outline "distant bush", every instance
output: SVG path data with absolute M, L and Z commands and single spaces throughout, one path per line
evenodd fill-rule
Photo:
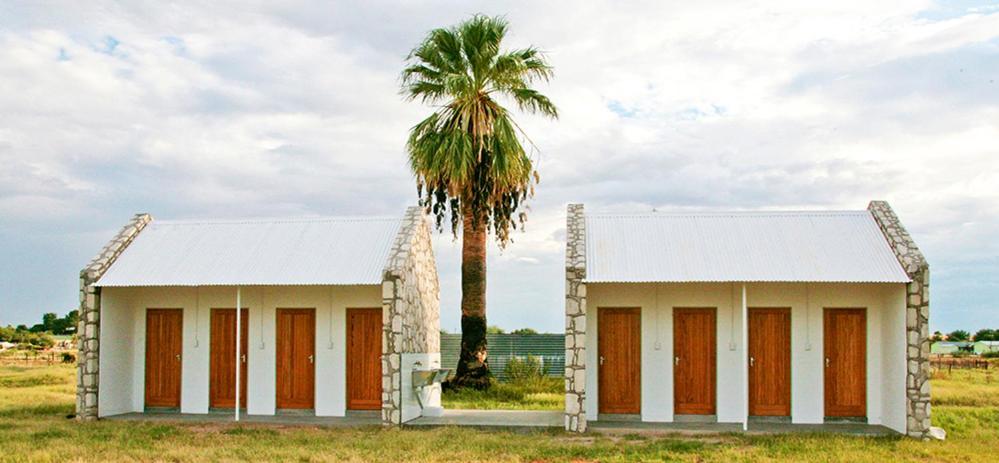
M 487 327 L 487 331 L 486 329 L 487 334 L 505 334 L 505 330 L 498 326 L 492 325 Z
M 999 351 L 989 351 L 991 352 L 986 352 L 982 354 L 981 355 L 982 358 L 999 358 Z
M 547 374 L 546 370 L 543 366 L 541 360 L 535 356 L 529 355 L 525 357 L 513 357 L 506 363 L 505 372 L 508 382 L 515 383 L 519 383 L 536 381 L 540 378 L 544 378 Z
M 76 362 L 76 356 L 74 353 L 70 352 L 64 352 L 62 355 L 62 363 L 68 364 L 72 364 Z
M 55 342 L 51 335 L 47 333 L 35 333 L 21 327 L 16 328 L 8 326 L 9 327 L 0 327 L 0 341 L 10 342 L 18 344 L 18 349 L 47 349 L 54 346 Z

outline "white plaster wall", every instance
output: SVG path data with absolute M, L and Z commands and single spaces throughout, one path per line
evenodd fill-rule
M 236 304 L 236 287 L 147 287 L 143 288 L 105 288 L 102 292 L 107 295 L 102 301 L 101 397 L 99 402 L 106 416 L 109 412 L 141 411 L 144 407 L 145 314 L 146 308 L 180 308 L 184 310 L 181 413 L 207 413 L 209 409 L 209 388 L 210 309 L 215 308 L 233 308 Z M 358 286 L 284 286 L 242 287 L 240 304 L 249 310 L 247 392 L 247 413 L 268 415 L 275 413 L 276 373 L 276 308 L 314 308 L 316 312 L 316 371 L 315 412 L 317 416 L 343 416 L 345 412 L 345 314 L 348 307 L 381 307 L 380 285 Z M 123 404 L 131 402 L 127 410 Z
M 226 307 L 235 307 L 235 290 L 230 292 L 232 298 L 225 298 L 220 288 L 204 293 L 195 291 L 177 292 L 173 291 L 165 292 L 164 299 L 171 299 L 171 306 L 183 308 L 183 334 L 182 375 L 181 403 L 180 412 L 185 413 L 207 413 L 209 409 L 209 387 L 208 382 L 210 366 L 210 309 L 216 304 Z M 147 293 L 140 293 L 139 299 L 145 299 Z M 224 299 L 229 299 L 228 304 Z
M 125 289 L 119 289 L 119 291 L 128 292 L 130 298 L 128 306 L 133 315 L 132 346 L 132 366 L 133 364 L 132 391 L 133 411 L 140 412 L 144 410 L 145 353 L 146 315 L 146 309 L 135 305 L 131 298 L 135 291 L 130 288 Z
M 882 424 L 900 433 L 905 433 L 907 420 L 906 413 L 906 347 L 906 289 L 904 284 L 898 284 L 886 289 L 882 323 L 881 339 L 883 363 L 882 386 Z
M 853 284 L 747 283 L 747 306 L 752 307 L 790 307 L 792 312 L 792 385 L 792 421 L 796 423 L 822 423 L 824 419 L 823 388 L 824 360 L 822 340 L 823 307 L 867 307 L 867 329 L 868 422 L 872 424 L 904 425 L 904 284 Z M 642 421 L 673 421 L 672 315 L 674 307 L 717 307 L 717 418 L 719 422 L 742 422 L 747 411 L 746 381 L 743 366 L 746 356 L 742 335 L 741 284 L 720 283 L 716 284 L 628 284 L 588 283 L 586 355 L 586 407 L 588 420 L 596 420 L 598 416 L 597 337 L 599 307 L 640 307 L 642 311 Z
M 274 306 L 268 304 L 268 294 L 281 289 L 268 287 L 249 288 L 241 297 L 247 301 L 241 301 L 244 306 L 248 307 L 249 320 L 247 346 L 248 350 L 247 395 L 247 415 L 273 415 L 276 410 L 276 351 L 275 347 L 276 331 L 276 311 Z M 320 325 L 317 318 L 317 330 Z
M 127 291 L 115 289 L 104 289 L 102 293 L 102 311 L 100 320 L 101 342 L 99 354 L 100 367 L 98 401 L 98 416 L 102 417 L 138 411 L 133 400 L 133 385 L 135 372 L 133 360 L 134 314 L 129 304 Z
M 402 411 L 401 415 L 403 423 L 416 419 L 423 415 L 412 384 L 412 371 L 417 370 L 435 369 L 440 368 L 440 353 L 402 353 L 401 358 L 401 366 L 400 371 L 401 375 Z M 431 409 L 428 414 L 435 414 L 441 406 L 441 386 L 437 384 L 433 386 L 424 388 L 421 397 L 424 407 Z

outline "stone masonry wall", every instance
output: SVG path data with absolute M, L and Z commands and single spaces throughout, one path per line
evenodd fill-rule
M 585 348 L 586 326 L 586 286 L 583 281 L 586 275 L 586 256 L 584 208 L 582 204 L 570 204 L 567 209 L 566 287 L 565 370 L 565 430 L 573 432 L 585 432 L 587 427 L 585 404 Z
M 101 301 L 100 288 L 93 286 L 119 256 L 152 219 L 148 213 L 136 214 L 80 273 L 80 300 L 78 334 L 77 389 L 76 418 L 82 420 L 95 420 L 98 416 L 99 359 L 100 335 L 100 311 Z
M 382 286 L 383 320 L 383 342 L 382 373 L 383 379 L 382 420 L 385 425 L 401 425 L 401 362 L 403 353 L 440 353 L 439 292 L 439 281 L 431 241 L 431 231 L 420 208 L 411 207 L 406 212 L 402 227 L 390 253 L 389 261 L 384 273 Z
M 921 438 L 929 438 L 931 425 L 930 414 L 930 402 L 929 284 L 929 266 L 924 257 L 887 202 L 881 201 L 872 201 L 868 207 L 903 268 L 912 281 L 907 284 L 906 313 L 907 371 L 906 375 L 907 417 L 907 433 L 910 437 Z

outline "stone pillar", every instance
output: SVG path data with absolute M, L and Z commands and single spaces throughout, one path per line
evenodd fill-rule
M 430 230 L 420 208 L 414 207 L 408 209 L 393 247 L 390 252 L 388 263 L 384 271 L 382 285 L 383 331 L 382 380 L 383 385 L 382 408 L 382 421 L 384 425 L 402 425 L 402 355 L 406 353 L 440 353 L 439 296 L 439 282 L 432 247 Z
M 100 288 L 93 286 L 127 247 L 152 219 L 148 213 L 136 214 L 84 269 L 80 273 L 80 298 L 79 321 L 77 329 L 78 346 L 76 418 L 82 420 L 95 420 L 98 416 L 99 376 L 100 318 L 101 297 Z
M 382 387 L 382 424 L 387 425 L 396 425 L 401 424 L 401 361 L 402 341 L 401 316 L 399 312 L 402 306 L 401 293 L 397 288 L 401 283 L 399 278 L 394 275 L 383 280 L 382 287 L 383 320 Z
M 906 286 L 906 352 L 907 366 L 906 370 L 907 434 L 915 438 L 926 438 L 930 436 L 931 423 L 930 414 L 930 382 L 929 301 L 929 267 L 924 257 L 887 202 L 881 201 L 872 201 L 868 208 L 905 271 L 911 280 Z
M 573 432 L 585 432 L 587 427 L 585 404 L 585 385 L 586 381 L 585 366 L 586 310 L 586 285 L 583 281 L 586 275 L 585 222 L 583 204 L 569 204 L 567 211 L 566 287 L 565 368 L 565 430 Z

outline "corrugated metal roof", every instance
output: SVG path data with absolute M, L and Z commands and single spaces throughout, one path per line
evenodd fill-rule
M 401 228 L 402 218 L 324 218 L 227 220 L 223 221 L 152 221 L 138 236 L 95 285 L 101 286 L 295 285 L 331 285 L 380 284 L 390 250 Z
M 585 215 L 587 282 L 906 282 L 910 281 L 869 211 L 837 211 L 833 212 L 744 212 L 722 213 L 650 213 L 638 215 Z

